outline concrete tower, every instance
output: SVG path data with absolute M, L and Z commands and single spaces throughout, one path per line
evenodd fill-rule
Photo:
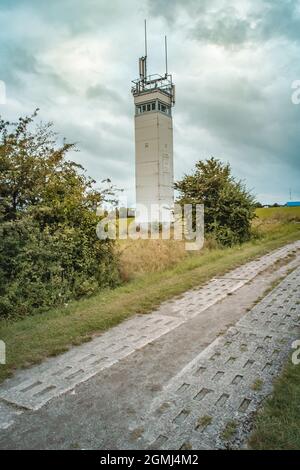
M 137 222 L 167 222 L 172 220 L 172 209 L 174 204 L 173 175 L 173 140 L 172 107 L 175 103 L 175 87 L 172 81 L 172 77 L 167 71 L 167 42 L 165 37 L 166 71 L 164 75 L 147 75 L 147 49 L 146 26 L 145 21 L 145 55 L 139 59 L 139 79 L 133 81 L 132 93 L 134 98 L 135 110 L 135 164 L 136 186 L 136 201 L 137 207 L 136 218 Z M 145 207 L 143 211 L 140 206 Z

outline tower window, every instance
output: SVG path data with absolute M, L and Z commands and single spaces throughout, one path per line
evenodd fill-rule
M 147 112 L 155 111 L 157 110 L 164 113 L 164 114 L 171 115 L 171 107 L 159 101 L 152 101 L 152 102 L 139 105 L 136 106 L 136 114 L 139 114 Z
M 154 100 L 153 102 L 147 103 L 140 105 L 136 106 L 136 114 L 139 114 L 147 112 L 155 111 L 156 109 L 156 103 Z
M 161 102 L 158 102 L 158 110 L 166 114 L 171 115 L 171 107 Z

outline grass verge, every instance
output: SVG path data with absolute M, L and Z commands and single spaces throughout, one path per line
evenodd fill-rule
M 260 450 L 300 450 L 300 444 L 300 365 L 293 365 L 290 360 L 282 374 L 276 381 L 274 385 L 274 391 L 271 397 L 267 399 L 261 411 L 256 418 L 254 429 L 249 441 L 250 448 Z
M 174 267 L 158 272 L 148 273 L 113 290 L 104 291 L 90 298 L 71 303 L 64 308 L 58 308 L 42 314 L 38 314 L 16 321 L 0 320 L 0 339 L 6 342 L 7 358 L 7 364 L 0 367 L 0 382 L 9 376 L 16 368 L 25 367 L 38 362 L 48 356 L 56 355 L 65 351 L 72 345 L 76 345 L 91 339 L 92 335 L 100 333 L 117 324 L 135 313 L 144 313 L 150 311 L 163 301 L 180 294 L 193 287 L 197 287 L 217 275 L 221 275 L 227 271 L 289 242 L 299 239 L 299 225 L 286 225 L 262 238 L 234 248 L 205 250 L 200 254 L 185 258 Z

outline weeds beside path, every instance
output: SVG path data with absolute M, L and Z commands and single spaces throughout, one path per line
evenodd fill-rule
M 264 404 L 263 408 L 256 419 L 252 436 L 250 437 L 249 444 L 252 449 L 265 450 L 300 450 L 300 365 L 293 365 L 290 359 L 282 375 L 275 381 L 273 394 Z

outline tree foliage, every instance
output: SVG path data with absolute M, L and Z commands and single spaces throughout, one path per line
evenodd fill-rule
M 230 245 L 243 242 L 249 239 L 251 235 L 251 221 L 255 216 L 255 199 L 241 181 L 235 180 L 231 173 L 231 168 L 229 164 L 224 164 L 219 159 L 211 158 L 204 161 L 199 161 L 196 165 L 194 174 L 189 175 L 185 175 L 183 179 L 175 183 L 175 187 L 179 192 L 180 196 L 178 201 L 182 204 L 204 204 L 205 224 L 205 232 L 213 237 L 222 245 Z
M 69 150 L 76 150 L 74 145 L 64 141 L 60 143 L 51 123 L 45 124 L 36 124 L 37 111 L 32 116 L 21 118 L 15 123 L 0 120 L 0 308 L 0 316 L 25 315 L 37 310 L 43 310 L 83 295 L 90 294 L 103 287 L 114 285 L 118 280 L 118 269 L 111 240 L 98 240 L 96 233 L 96 226 L 99 219 L 96 215 L 96 207 L 113 191 L 111 186 L 105 191 L 95 190 L 95 180 L 87 177 L 82 166 L 66 159 Z

